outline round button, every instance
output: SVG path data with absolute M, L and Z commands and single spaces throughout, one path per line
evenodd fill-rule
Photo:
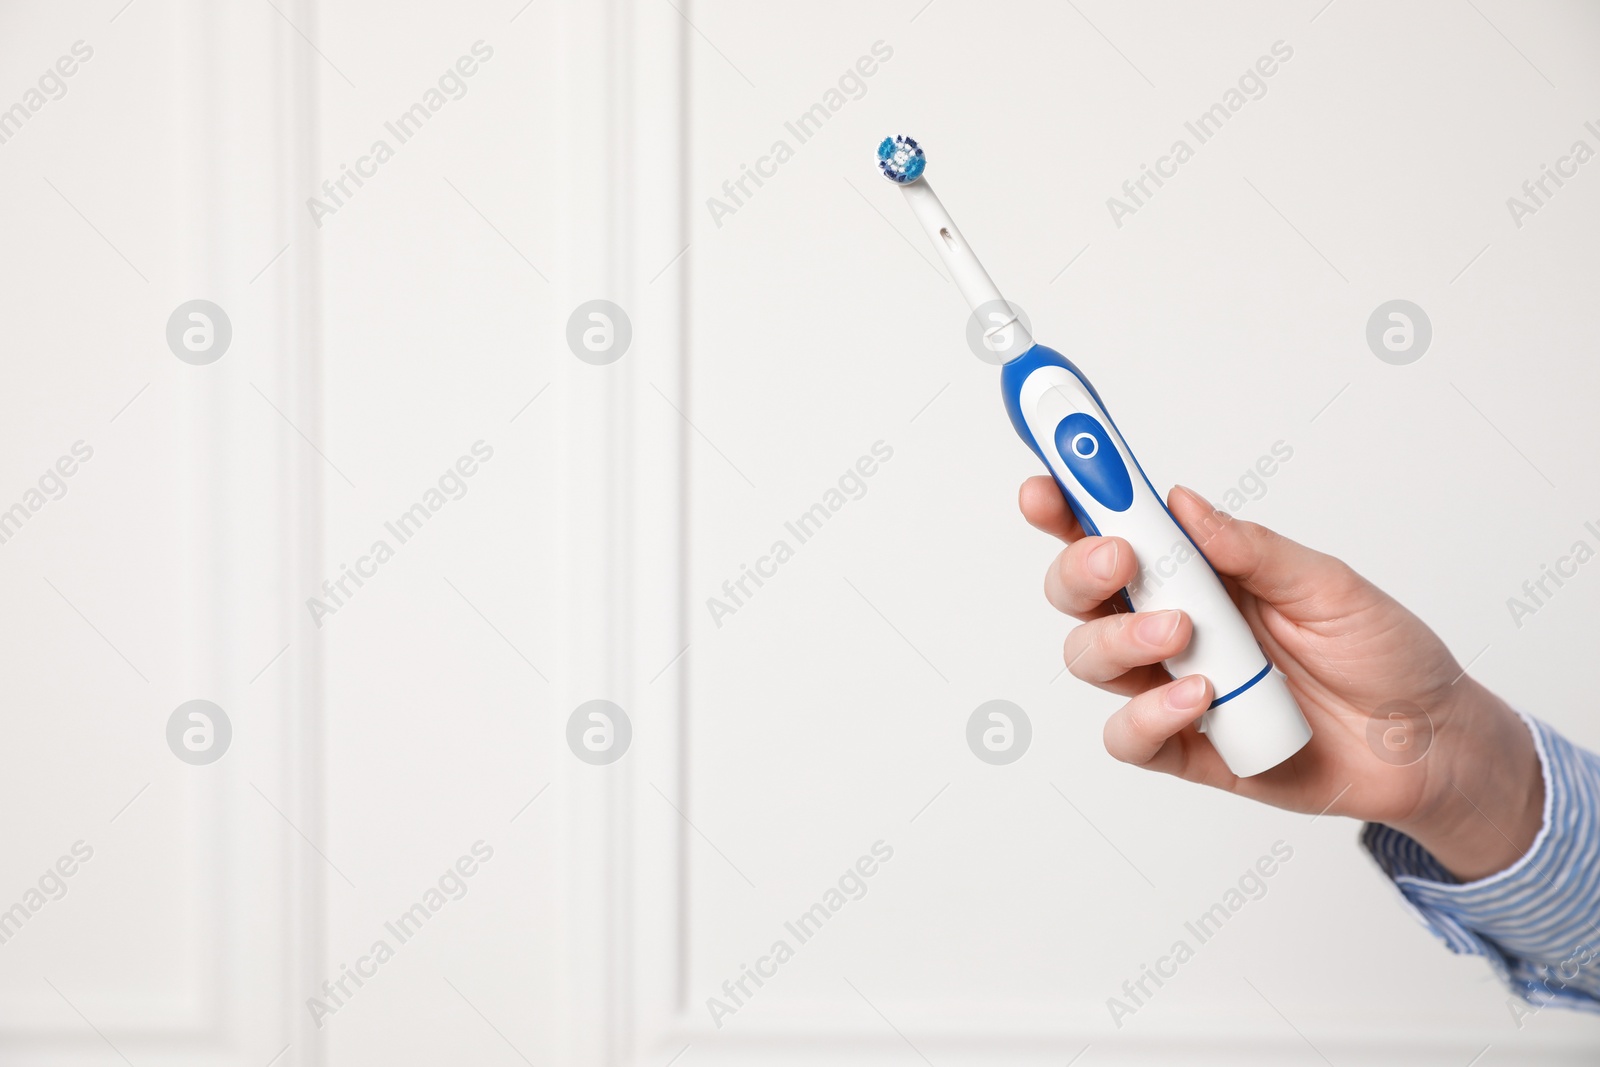
M 1055 455 L 1084 493 L 1102 506 L 1116 512 L 1127 511 L 1134 501 L 1134 490 L 1131 476 L 1118 448 L 1104 426 L 1094 417 L 1086 412 L 1079 411 L 1068 415 L 1058 423 L 1053 436 Z M 1099 453 L 1106 448 L 1111 449 L 1103 460 L 1099 458 Z

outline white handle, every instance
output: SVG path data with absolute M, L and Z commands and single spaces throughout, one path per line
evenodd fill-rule
M 1141 568 L 1127 591 L 1135 611 L 1182 609 L 1193 622 L 1193 636 L 1187 648 L 1166 663 L 1174 677 L 1200 673 L 1212 682 L 1216 699 L 1200 724 L 1233 772 L 1244 778 L 1275 766 L 1303 747 L 1312 734 L 1309 725 L 1222 584 L 1198 548 L 1171 516 L 1109 417 L 1080 377 L 1061 365 L 1046 364 L 1031 371 L 1019 389 L 1018 406 L 1036 446 L 1090 532 L 1123 537 L 1132 546 Z

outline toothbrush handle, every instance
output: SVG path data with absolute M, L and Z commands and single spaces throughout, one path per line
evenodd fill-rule
M 1216 696 L 1200 724 L 1232 772 L 1244 778 L 1265 771 L 1296 753 L 1311 738 L 1310 726 L 1201 551 L 1168 512 L 1089 382 L 1064 355 L 1037 344 L 1001 370 L 1004 399 L 1015 430 L 1048 467 L 1087 534 L 1124 537 L 1133 548 L 1141 568 L 1125 592 L 1136 611 L 1182 608 L 1191 618 L 1194 634 L 1187 648 L 1165 664 L 1175 677 L 1198 673 L 1210 679 Z

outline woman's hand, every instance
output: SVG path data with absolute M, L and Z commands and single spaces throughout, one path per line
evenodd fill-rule
M 1022 484 L 1020 506 L 1030 524 L 1069 543 L 1045 574 L 1045 597 L 1059 610 L 1082 621 L 1065 640 L 1064 657 L 1073 675 L 1130 700 L 1105 723 L 1104 744 L 1114 758 L 1290 810 L 1345 815 L 1387 824 L 1412 836 L 1463 881 L 1477 879 L 1509 866 L 1531 845 L 1542 823 L 1543 781 L 1532 735 L 1505 703 L 1467 676 L 1437 636 L 1412 613 L 1340 561 L 1214 508 L 1191 490 L 1174 488 L 1168 506 L 1219 574 L 1263 648 L 1286 679 L 1313 729 L 1312 741 L 1288 761 L 1251 779 L 1234 777 L 1195 724 L 1214 696 L 1210 682 L 1198 674 L 1174 680 L 1160 664 L 1186 647 L 1193 633 L 1189 618 L 1180 611 L 1127 614 L 1111 601 L 1139 569 L 1130 546 L 1123 539 L 1085 536 L 1051 478 L 1039 476 Z

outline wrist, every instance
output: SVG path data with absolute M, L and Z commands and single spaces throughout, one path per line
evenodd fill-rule
M 1411 818 L 1394 827 L 1412 837 L 1463 883 L 1479 880 L 1509 868 L 1530 850 L 1543 824 L 1544 790 L 1543 770 L 1529 726 L 1502 700 L 1470 678 L 1462 678 L 1444 710 L 1432 750 L 1427 756 L 1431 798 Z

